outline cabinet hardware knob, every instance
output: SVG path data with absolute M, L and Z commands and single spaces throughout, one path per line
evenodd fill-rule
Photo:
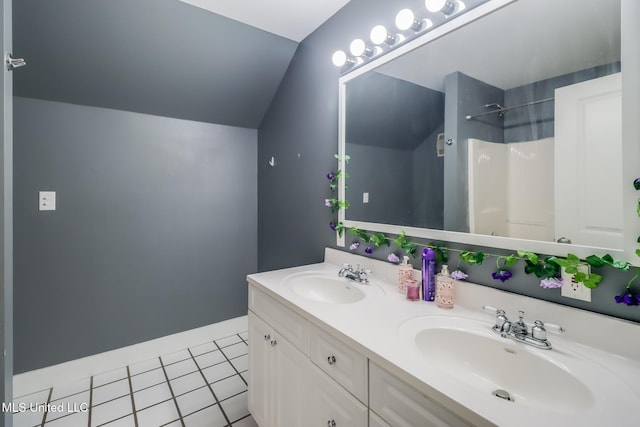
M 273 347 L 277 345 L 277 340 L 273 339 L 275 340 L 271 340 L 270 343 L 270 345 Z
M 336 359 L 334 355 L 331 355 L 327 357 L 328 364 L 331 365 L 335 364 L 336 363 Z
M 265 341 L 269 341 L 271 337 L 270 338 L 270 334 L 266 334 L 265 336 L 264 334 L 264 339 Z
M 327 422 L 327 426 L 330 427 L 335 427 L 336 425 L 336 424 L 335 420 L 332 419 Z

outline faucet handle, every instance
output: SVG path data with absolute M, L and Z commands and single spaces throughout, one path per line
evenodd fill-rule
M 560 334 L 565 332 L 565 328 L 559 325 L 549 323 L 545 323 L 544 325 L 547 331 L 556 334 Z
M 534 325 L 531 329 L 531 336 L 535 339 L 542 341 L 546 340 L 547 335 L 546 332 L 545 326 L 543 322 L 539 320 L 534 321 Z
M 483 310 L 495 313 L 496 315 L 495 324 L 493 328 L 496 332 L 501 332 L 505 323 L 510 328 L 511 324 L 506 315 L 505 311 L 491 306 L 483 306 Z

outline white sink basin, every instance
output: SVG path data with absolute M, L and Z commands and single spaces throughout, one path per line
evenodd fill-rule
M 503 400 L 505 405 L 521 405 L 550 412 L 569 413 L 585 410 L 595 405 L 593 389 L 582 381 L 584 364 L 588 365 L 576 355 L 568 355 L 557 350 L 540 350 L 499 336 L 489 330 L 489 326 L 475 320 L 456 317 L 434 316 L 423 316 L 409 320 L 400 326 L 399 333 L 406 338 L 412 340 L 417 349 L 425 358 L 425 363 L 430 364 L 455 379 L 483 393 L 507 395 L 513 400 Z M 601 367 L 593 363 L 589 376 Z M 594 375 L 612 381 L 608 374 Z M 572 369 L 571 362 L 576 362 L 576 369 Z
M 362 300 L 368 295 L 373 293 L 378 294 L 383 294 L 382 289 L 378 286 L 374 284 L 362 284 L 343 278 L 337 277 L 337 271 L 335 277 L 323 272 L 307 272 L 289 276 L 286 280 L 287 286 L 297 295 L 309 300 L 316 302 L 336 304 L 345 304 L 354 303 Z

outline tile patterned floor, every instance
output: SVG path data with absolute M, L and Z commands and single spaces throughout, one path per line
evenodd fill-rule
M 247 332 L 234 335 L 91 377 L 74 383 L 64 384 L 14 399 L 14 427 L 99 427 L 157 427 L 164 426 L 179 427 L 258 427 L 247 410 Z

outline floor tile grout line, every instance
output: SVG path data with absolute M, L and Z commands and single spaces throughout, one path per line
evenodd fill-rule
M 129 393 L 131 401 L 133 417 L 134 419 L 134 423 L 135 427 L 139 426 L 138 422 L 137 415 L 136 407 L 134 397 L 130 372 L 129 366 L 126 366 L 128 384 L 130 393 Z
M 48 411 L 47 409 L 49 404 L 50 404 L 53 391 L 53 387 L 52 386 L 49 390 L 49 392 L 45 408 L 43 415 L 42 421 L 41 423 L 41 427 L 44 427 L 46 421 L 46 417 L 48 413 Z
M 223 408 L 220 404 L 220 400 L 218 398 L 211 385 L 204 374 L 197 361 L 193 355 L 190 349 L 187 349 L 193 360 L 198 368 L 198 370 L 205 382 L 207 387 L 208 387 L 214 398 L 215 402 L 223 415 L 227 423 L 227 426 L 231 426 L 230 420 Z M 219 348 L 215 342 L 213 343 Z
M 247 340 L 244 339 L 240 334 L 240 333 L 235 334 L 240 338 L 241 341 L 248 345 Z
M 248 386 L 248 384 L 246 380 L 240 375 L 240 373 L 227 356 L 222 350 L 222 349 L 214 340 L 214 343 L 220 350 L 223 355 L 227 361 L 232 367 L 236 373 L 247 386 Z
M 183 427 L 185 427 L 185 424 L 176 398 L 164 365 L 161 357 L 157 358 L 160 360 L 161 367 L 165 376 L 166 380 L 168 386 L 175 406 L 177 410 L 180 422 Z

